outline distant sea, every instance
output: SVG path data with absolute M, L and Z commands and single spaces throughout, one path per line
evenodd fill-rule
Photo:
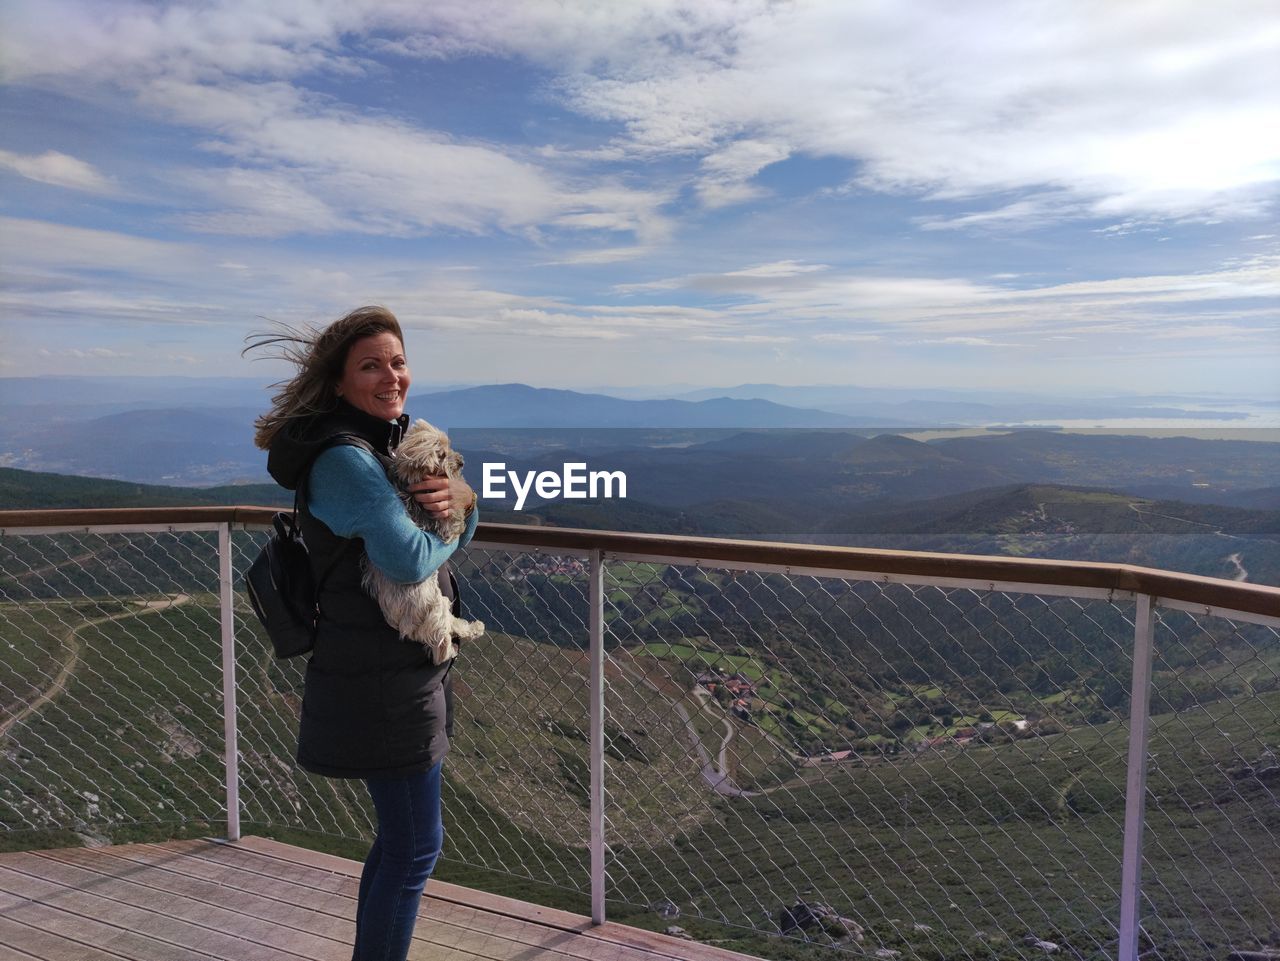
M 1243 418 L 1224 419 L 1211 409 L 1195 410 L 1190 412 L 1204 415 L 1172 419 L 1159 417 L 1145 418 L 1095 418 L 1054 420 L 1050 422 L 1031 422 L 987 427 L 922 429 L 903 433 L 914 439 L 924 441 L 946 437 L 974 436 L 1014 429 L 1045 428 L 1083 434 L 1111 434 L 1122 433 L 1155 437 L 1188 437 L 1207 440 L 1235 440 L 1280 443 L 1280 406 L 1250 407 L 1232 404 L 1231 411 L 1248 414 Z

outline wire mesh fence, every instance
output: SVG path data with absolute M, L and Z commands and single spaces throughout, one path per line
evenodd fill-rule
M 247 833 L 266 828 L 295 830 L 310 836 L 372 841 L 375 820 L 360 782 L 315 777 L 295 764 L 297 723 L 301 704 L 306 658 L 274 659 L 270 643 L 256 618 L 243 589 L 243 577 L 268 537 L 268 530 L 235 531 L 231 539 L 237 685 L 237 725 L 241 829 Z
M 140 824 L 209 825 L 224 820 L 220 630 L 217 609 L 218 575 L 216 534 L 207 530 L 142 534 L 75 533 L 0 537 L 0 804 L 5 843 L 31 846 L 59 842 L 76 833 L 86 844 L 127 836 Z
M 1154 954 L 1173 958 L 1167 945 L 1186 945 L 1186 955 L 1215 956 L 1245 944 L 1274 942 L 1280 935 L 1280 630 L 1182 611 L 1158 611 L 1155 634 L 1145 833 L 1142 919 L 1145 946 Z
M 607 560 L 604 570 L 604 826 L 609 914 L 652 928 L 678 922 L 703 940 L 721 940 L 765 957 L 1040 957 L 1053 948 L 1080 958 L 1116 957 L 1134 637 L 1134 601 L 872 582 L 863 579 L 716 568 L 677 560 Z M 225 817 L 217 533 L 208 529 L 156 532 L 0 536 L 0 826 L 9 847 L 126 840 L 152 829 L 216 833 Z M 487 636 L 465 647 L 455 669 L 456 722 L 445 782 L 446 862 L 583 896 L 590 890 L 589 562 L 583 554 L 475 546 L 456 565 L 468 616 L 486 621 Z M 1280 635 L 1271 627 L 1164 609 L 1157 613 L 1141 914 L 1143 957 L 1202 957 L 1265 943 L 1280 914 Z M 240 816 L 243 829 L 369 841 L 373 818 L 360 784 L 308 776 L 293 761 L 305 658 L 276 662 L 238 585 L 266 533 L 237 530 L 232 537 Z
M 475 548 L 454 566 L 466 596 L 467 616 L 486 622 L 487 634 L 480 643 L 465 645 L 453 671 L 455 718 L 443 798 L 447 838 L 444 860 L 583 894 L 589 882 L 586 850 L 589 729 L 585 678 L 587 613 L 583 561 L 534 551 L 516 554 Z M 276 661 L 243 593 L 236 591 L 236 621 L 242 825 L 283 827 L 316 835 L 371 841 L 375 830 L 371 810 L 360 782 L 313 777 L 293 764 L 306 658 Z M 237 585 L 268 534 L 248 530 L 233 538 L 233 579 Z
M 660 778 L 627 777 L 624 764 L 611 761 L 608 782 L 610 816 L 647 821 L 644 833 L 658 843 L 615 850 L 613 892 L 621 898 L 816 944 L 871 950 L 925 950 L 942 956 L 1023 947 L 1021 939 L 1070 941 L 1079 953 L 1114 952 L 1125 776 L 1128 659 L 1133 629 L 1122 606 L 1107 602 L 867 583 L 830 578 L 633 563 L 609 565 L 606 576 L 614 659 L 624 686 L 647 691 L 655 712 L 667 711 L 667 738 L 685 748 L 683 772 Z M 628 726 L 613 682 L 605 699 L 616 728 Z

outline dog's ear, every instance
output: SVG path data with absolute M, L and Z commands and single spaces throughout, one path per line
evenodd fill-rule
M 445 472 L 447 476 L 452 477 L 460 476 L 464 463 L 462 455 L 451 449 L 446 456 L 446 468 Z

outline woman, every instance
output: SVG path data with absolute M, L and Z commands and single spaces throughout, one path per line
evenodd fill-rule
M 448 592 L 441 565 L 473 536 L 477 521 L 476 494 L 463 479 L 430 478 L 410 490 L 418 502 L 441 518 L 457 505 L 466 505 L 467 528 L 457 542 L 446 543 L 414 526 L 384 470 L 409 420 L 402 412 L 410 381 L 401 328 L 390 311 L 377 306 L 357 309 L 319 332 L 258 336 L 246 350 L 274 347 L 297 367 L 297 374 L 273 397 L 271 410 L 256 421 L 256 445 L 269 451 L 268 471 L 284 488 L 299 491 L 299 521 L 320 588 L 318 633 L 306 670 L 298 749 L 298 764 L 317 775 L 364 780 L 377 814 L 377 832 L 360 880 L 353 959 L 406 959 L 423 888 L 441 851 L 440 777 L 451 726 L 450 662 L 435 665 L 423 644 L 402 640 L 383 618 L 376 600 L 361 588 L 361 556 L 395 581 L 407 584 L 437 575 Z

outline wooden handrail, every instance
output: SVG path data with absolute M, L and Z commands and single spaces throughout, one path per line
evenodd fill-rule
M 1280 588 L 1122 564 L 823 546 L 803 544 L 574 529 L 542 526 L 480 523 L 474 542 L 517 545 L 548 550 L 567 549 L 654 556 L 688 562 L 731 562 L 839 572 L 850 571 L 875 574 L 1089 588 L 1150 594 L 1166 600 L 1280 618 Z M 278 508 L 243 506 L 185 507 L 0 511 L 0 532 L 13 528 L 72 527 L 221 523 L 267 525 Z

